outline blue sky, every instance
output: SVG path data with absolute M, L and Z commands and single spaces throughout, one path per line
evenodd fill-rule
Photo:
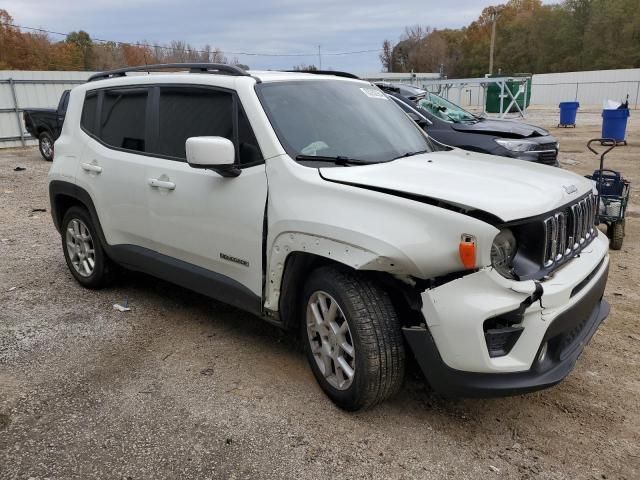
M 321 45 L 323 67 L 360 73 L 381 71 L 377 52 L 348 55 L 328 55 L 337 52 L 379 49 L 384 39 L 397 41 L 405 26 L 419 24 L 439 28 L 464 26 L 477 18 L 485 6 L 504 2 L 485 0 L 399 0 L 386 2 L 325 0 L 269 0 L 249 2 L 237 0 L 183 0 L 179 2 L 164 0 L 64 0 L 56 2 L 49 0 L 5 0 L 2 5 L 13 17 L 16 24 L 62 32 L 84 29 L 94 38 L 128 42 L 145 40 L 151 43 L 167 43 L 173 40 L 183 40 L 198 48 L 207 44 L 222 49 L 227 57 L 249 65 L 255 69 L 284 69 L 299 64 L 318 64 L 317 45 Z M 277 54 L 305 54 L 305 56 L 287 57 L 238 55 L 231 52 L 251 52 Z

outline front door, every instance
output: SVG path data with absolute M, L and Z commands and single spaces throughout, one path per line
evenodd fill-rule
M 262 249 L 263 221 L 267 196 L 267 183 L 265 166 L 259 148 L 244 114 L 233 92 L 198 86 L 160 86 L 155 88 L 154 97 L 157 102 L 157 139 L 152 146 L 153 157 L 149 158 L 147 194 L 154 249 L 159 253 L 186 263 L 185 268 L 205 269 L 237 282 L 258 296 L 262 296 Z M 186 164 L 185 139 L 198 136 L 221 136 L 232 140 L 236 147 L 236 159 L 243 172 L 236 178 L 225 178 L 210 170 L 195 169 Z

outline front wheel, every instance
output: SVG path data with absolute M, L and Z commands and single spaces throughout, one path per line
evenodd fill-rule
M 305 286 L 303 298 L 304 304 L 303 340 L 308 360 L 315 377 L 326 394 L 341 408 L 352 411 L 374 406 L 396 393 L 401 388 L 405 369 L 405 350 L 398 317 L 387 292 L 372 281 L 357 273 L 346 269 L 334 267 L 322 267 L 312 273 Z
M 39 149 L 42 157 L 47 161 L 52 161 L 54 154 L 54 141 L 51 135 L 47 132 L 42 132 L 39 137 Z

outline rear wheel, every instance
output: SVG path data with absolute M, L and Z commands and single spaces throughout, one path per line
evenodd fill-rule
M 107 285 L 112 280 L 114 273 L 114 266 L 105 253 L 95 228 L 87 211 L 83 208 L 74 206 L 67 211 L 64 216 L 61 229 L 62 245 L 66 262 L 71 273 L 78 282 L 86 288 L 97 289 Z
M 405 364 L 405 351 L 399 320 L 387 292 L 365 277 L 349 270 L 335 267 L 324 267 L 313 272 L 304 289 L 304 319 L 302 334 L 308 360 L 315 377 L 326 394 L 340 407 L 347 410 L 356 410 L 370 407 L 383 401 L 398 391 L 404 378 Z
M 624 234 L 625 224 L 624 226 L 624 221 L 620 221 L 612 224 L 609 228 L 610 232 L 610 248 L 614 250 L 620 250 L 623 244 Z
M 42 132 L 39 137 L 39 148 L 41 155 L 45 160 L 49 161 L 53 161 L 54 151 L 54 141 L 51 135 L 47 132 Z

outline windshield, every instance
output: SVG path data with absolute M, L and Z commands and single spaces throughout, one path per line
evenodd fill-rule
M 474 115 L 466 111 L 457 105 L 450 102 L 444 98 L 429 92 L 425 92 L 425 97 L 417 101 L 418 106 L 428 111 L 434 115 L 446 121 L 455 123 L 460 122 L 474 122 L 478 120 Z
M 360 82 L 321 80 L 263 83 L 256 86 L 262 104 L 283 146 L 293 158 L 309 160 L 309 157 L 350 159 L 355 163 L 379 163 L 421 152 L 432 151 L 428 138 L 400 108 L 375 86 Z

